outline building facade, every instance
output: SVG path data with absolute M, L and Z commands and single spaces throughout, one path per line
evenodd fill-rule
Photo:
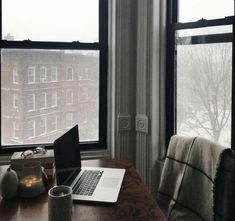
M 69 51 L 63 50 L 13 49 L 7 50 L 7 49 L 2 50 L 1 75 L 1 111 L 2 145 L 51 143 L 63 133 L 76 124 L 79 124 L 80 141 L 93 141 L 98 140 L 99 90 L 99 54 L 95 51 Z

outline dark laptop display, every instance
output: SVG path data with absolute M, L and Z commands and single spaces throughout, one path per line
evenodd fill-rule
M 71 129 L 56 140 L 54 142 L 54 148 L 55 162 L 56 170 L 57 184 L 64 184 L 64 183 L 67 179 L 67 178 L 76 176 L 79 172 L 79 170 L 81 167 L 80 151 L 79 144 L 78 125 L 77 125 Z M 61 169 L 66 170 L 67 167 L 68 171 L 60 171 Z

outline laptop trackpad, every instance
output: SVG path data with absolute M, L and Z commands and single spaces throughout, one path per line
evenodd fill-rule
M 119 178 L 105 177 L 104 177 L 103 181 L 102 179 L 101 187 L 108 188 L 117 188 L 118 184 L 120 179 Z

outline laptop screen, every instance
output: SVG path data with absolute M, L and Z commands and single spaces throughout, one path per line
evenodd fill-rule
M 56 140 L 54 142 L 54 153 L 56 170 L 72 168 L 73 167 L 81 168 L 81 160 L 80 155 L 79 140 L 78 129 L 78 125 L 76 125 Z

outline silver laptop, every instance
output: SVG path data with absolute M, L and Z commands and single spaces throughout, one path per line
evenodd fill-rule
M 67 185 L 72 187 L 73 192 L 72 196 L 74 200 L 114 203 L 117 201 L 123 179 L 125 173 L 125 169 L 108 168 L 94 167 L 81 167 L 80 149 L 79 142 L 78 129 L 78 125 L 77 125 L 71 129 L 54 141 L 54 152 L 56 172 L 56 179 L 57 185 Z

